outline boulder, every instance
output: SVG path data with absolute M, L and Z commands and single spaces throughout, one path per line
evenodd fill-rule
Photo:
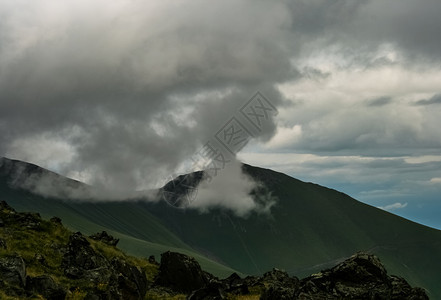
M 423 300 L 427 300 L 429 299 L 427 295 L 423 289 L 419 288 L 412 288 L 406 281 L 406 280 L 400 277 L 391 275 L 390 278 L 392 289 L 391 299 L 396 300 L 402 299 Z
M 119 240 L 108 234 L 106 231 L 102 231 L 102 232 L 94 234 L 90 236 L 88 236 L 92 239 L 97 240 L 112 246 L 116 246 L 118 244 Z
M 289 277 L 286 272 L 275 269 L 269 272 L 265 273 L 262 279 L 266 286 L 261 296 L 261 300 L 292 299 L 383 299 L 419 299 L 424 300 L 428 298 L 424 290 L 417 288 L 413 288 L 402 278 L 395 276 L 388 276 L 386 270 L 377 257 L 369 254 L 360 252 L 352 256 L 345 261 L 332 268 L 310 276 L 300 281 L 296 278 Z
M 87 278 L 96 283 L 108 282 L 113 270 L 111 268 L 110 264 L 106 258 L 100 254 L 95 252 L 86 238 L 79 232 L 70 235 L 67 250 L 62 259 L 61 266 L 66 276 L 73 279 Z
M 299 287 L 299 279 L 296 277 L 290 277 L 288 273 L 286 271 L 280 270 L 276 268 L 272 268 L 274 269 L 270 271 L 263 274 L 263 281 L 268 284 L 280 284 L 284 286 L 289 287 L 296 289 Z
M 295 299 L 295 295 L 297 295 L 299 290 L 300 282 L 298 278 L 294 277 L 290 277 L 288 273 L 282 270 L 275 268 L 274 269 L 264 274 L 262 279 L 266 286 L 261 296 L 261 299 L 268 300 L 274 300 L 279 299 L 283 300 L 288 299 Z
M 237 295 L 244 295 L 249 294 L 249 291 L 248 286 L 245 280 L 240 277 L 237 273 L 234 273 L 225 279 L 221 281 L 224 285 L 224 288 L 226 292 Z
M 290 287 L 286 287 L 279 283 L 272 283 L 266 288 L 265 289 L 260 298 L 262 300 L 286 300 L 297 299 L 296 294 L 298 293 L 297 292 L 296 288 Z M 316 298 L 319 299 L 329 299 L 327 298 Z
M 60 226 L 62 225 L 62 221 L 61 218 L 55 216 L 51 218 L 50 221 L 51 222 L 56 225 Z
M 41 221 L 41 216 L 37 213 L 17 213 L 15 218 L 14 219 L 15 224 L 18 224 L 26 228 L 34 230 L 38 230 L 40 229 Z
M 25 286 L 26 280 L 26 268 L 25 263 L 21 256 L 15 254 L 11 256 L 0 257 L 0 280 L 4 281 L 10 285 L 13 285 L 22 288 Z
M 64 300 L 66 296 L 66 290 L 55 282 L 50 276 L 46 275 L 35 277 L 27 277 L 26 282 L 26 289 L 29 295 L 36 294 L 42 295 L 45 299 L 52 300 Z
M 138 267 L 133 266 L 124 260 L 116 257 L 112 259 L 111 263 L 118 277 L 118 289 L 121 293 L 123 299 L 134 300 L 143 299 L 147 291 L 148 284 L 145 272 Z
M 17 225 L 23 228 L 26 228 L 34 230 L 40 230 L 41 216 L 37 213 L 18 213 L 4 201 L 0 201 L 0 228 L 11 224 Z
M 148 260 L 150 264 L 159 265 L 159 264 L 156 260 L 155 256 L 154 255 L 150 255 L 148 259 Z
M 385 268 L 380 261 L 376 256 L 361 252 L 359 252 L 340 264 L 331 269 L 331 274 L 332 272 L 334 278 L 343 281 L 347 281 L 381 283 L 388 281 L 388 277 L 387 272 Z
M 310 276 L 302 280 L 300 290 L 299 297 L 306 299 L 316 299 L 322 297 L 327 297 L 331 299 L 427 299 L 427 296 L 423 290 L 411 288 L 409 284 L 403 279 L 395 276 L 388 276 L 386 270 L 377 257 L 363 252 L 359 252 L 335 267 Z
M 169 251 L 161 254 L 161 261 L 158 275 L 155 281 L 157 285 L 168 287 L 177 292 L 188 293 L 203 288 L 209 281 L 205 274 L 202 270 L 198 262 L 193 258 L 183 254 Z
M 12 207 L 8 205 L 6 201 L 1 201 L 0 204 L 0 212 L 4 213 L 15 212 L 15 211 Z
M 253 276 L 249 276 L 251 275 L 244 277 L 244 283 L 249 287 L 260 287 L 260 288 L 264 287 L 263 281 L 261 277 Z

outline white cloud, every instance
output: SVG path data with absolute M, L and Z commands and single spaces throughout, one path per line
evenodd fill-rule
M 411 164 L 416 164 L 432 162 L 441 162 L 441 156 L 439 155 L 424 155 L 422 156 L 416 156 L 408 157 L 404 158 L 405 162 Z
M 392 204 L 384 206 L 379 206 L 378 208 L 388 211 L 398 209 L 406 208 L 408 203 L 403 203 L 397 202 Z
M 271 140 L 267 142 L 264 146 L 265 148 L 270 149 L 274 149 L 283 148 L 288 146 L 288 147 L 294 142 L 301 138 L 302 134 L 302 129 L 300 125 L 295 125 L 291 127 L 280 127 L 282 126 L 277 127 L 277 129 L 276 133 Z
M 441 184 L 441 179 L 440 177 L 436 177 L 431 179 L 430 178 L 430 183 L 435 184 Z
M 286 98 L 291 100 L 293 105 L 279 110 L 279 122 L 299 126 L 302 134 L 283 142 L 283 146 L 305 152 L 354 150 L 353 153 L 365 153 L 372 150 L 384 153 L 400 150 L 404 154 L 416 154 L 417 149 L 429 148 L 434 149 L 441 146 L 439 135 L 439 115 L 441 108 L 435 107 L 414 107 L 415 101 L 429 98 L 438 93 L 441 85 L 441 73 L 439 65 L 410 67 L 399 54 L 399 50 L 389 46 L 380 45 L 372 54 L 348 52 L 346 48 L 331 46 L 325 49 L 315 51 L 293 64 L 300 68 L 316 70 L 315 72 L 329 75 L 316 78 L 304 77 L 300 80 L 279 84 L 279 89 Z M 382 106 L 368 105 L 370 101 L 381 98 L 388 99 L 386 107 Z M 373 63 L 382 57 L 388 61 L 380 64 Z
M 237 161 L 233 161 L 228 163 L 225 169 L 220 170 L 216 176 L 212 177 L 212 181 L 203 181 L 198 187 L 196 199 L 189 204 L 189 208 L 197 209 L 203 212 L 206 212 L 213 208 L 224 208 L 232 211 L 238 216 L 244 217 L 253 211 L 260 213 L 269 213 L 272 206 L 276 203 L 276 199 L 269 193 L 262 195 L 257 199 L 250 194 L 254 189 L 259 187 L 259 184 L 243 173 L 241 169 L 241 163 Z
M 17 139 L 9 145 L 4 156 L 11 158 L 18 158 L 27 161 L 31 161 L 39 165 L 43 165 L 52 170 L 58 172 L 62 169 L 63 165 L 70 163 L 74 159 L 75 153 L 75 149 L 65 140 L 62 137 L 49 134 L 43 134 L 35 136 Z

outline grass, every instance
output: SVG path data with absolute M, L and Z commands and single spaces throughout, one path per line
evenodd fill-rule
M 125 209 L 125 205 L 112 203 L 89 204 L 61 201 L 56 199 L 46 198 L 19 190 L 13 190 L 3 183 L 0 175 L 0 196 L 18 211 L 36 211 L 46 218 L 57 216 L 61 218 L 65 227 L 73 231 L 79 231 L 87 235 L 105 230 L 110 234 L 120 239 L 118 247 L 130 255 L 141 257 L 147 257 L 151 255 L 159 258 L 161 253 L 168 251 L 180 252 L 196 258 L 204 270 L 222 278 L 227 277 L 234 272 L 241 274 L 241 272 L 226 266 L 199 253 L 183 242 L 171 232 L 167 233 L 165 227 L 158 225 L 158 220 L 150 220 L 153 216 L 144 214 L 146 210 L 135 206 L 130 208 L 124 217 L 120 215 Z M 136 231 L 134 235 L 130 234 L 131 229 Z M 138 219 L 132 225 L 130 221 L 134 219 Z M 133 216 L 130 212 L 136 212 Z
M 34 277 L 46 274 L 50 274 L 54 281 L 68 289 L 67 300 L 80 300 L 85 298 L 89 289 L 92 288 L 91 283 L 82 279 L 74 280 L 66 277 L 63 273 L 60 267 L 63 256 L 63 252 L 61 248 L 66 246 L 72 233 L 70 230 L 61 225 L 42 219 L 38 230 L 29 229 L 15 224 L 9 224 L 5 227 L 0 228 L 0 237 L 6 241 L 7 249 L 0 249 L 0 256 L 11 256 L 16 253 L 22 257 L 25 262 L 27 275 Z M 123 259 L 129 263 L 139 267 L 144 271 L 149 282 L 153 282 L 158 272 L 158 265 L 150 263 L 146 258 L 130 256 L 120 249 L 86 237 L 94 251 L 106 257 L 109 261 L 115 257 Z M 170 294 L 167 290 L 159 288 L 149 289 L 144 299 L 157 300 L 167 299 L 178 300 L 184 300 L 187 296 L 183 294 Z M 250 294 L 245 297 L 231 296 L 227 299 L 259 299 Z M 8 300 L 17 298 L 8 296 L 0 290 L 0 299 Z M 106 283 L 100 283 L 95 288 L 106 290 Z M 44 262 L 36 258 L 36 253 L 44 258 Z M 44 299 L 38 295 L 34 295 L 33 299 Z
M 147 293 L 144 299 L 147 300 L 185 300 L 187 296 L 183 294 L 173 295 L 159 295 L 155 292 L 147 291 Z
M 231 295 L 227 296 L 227 299 L 230 300 L 259 300 L 260 298 L 260 294 L 252 294 L 248 295 Z
M 92 287 L 90 282 L 81 279 L 75 280 L 65 277 L 60 267 L 63 255 L 61 249 L 67 245 L 71 231 L 61 225 L 45 220 L 41 220 L 38 230 L 34 230 L 22 227 L 17 224 L 9 224 L 5 227 L 0 228 L 0 237 L 6 241 L 7 249 L 0 249 L 0 257 L 11 256 L 17 254 L 21 256 L 25 262 L 27 275 L 34 277 L 45 274 L 49 274 L 55 281 L 70 290 L 65 298 L 68 300 L 77 300 L 84 299 L 88 290 Z M 138 266 L 145 271 L 148 280 L 151 282 L 158 272 L 158 266 L 154 264 L 149 263 L 147 259 L 130 256 L 126 254 L 121 250 L 115 247 L 87 238 L 94 250 L 106 257 L 109 261 L 115 257 L 121 258 L 133 265 Z M 17 298 L 8 296 L 2 291 L 0 291 L 0 299 L 8 300 Z M 101 283 L 95 288 L 106 290 L 106 283 Z M 36 258 L 36 253 L 44 258 L 44 262 Z M 40 295 L 35 295 L 32 299 L 43 299 Z M 148 297 L 153 297 L 153 294 Z
M 60 282 L 63 275 L 59 267 L 61 263 L 62 257 L 61 253 L 57 251 L 57 248 L 67 244 L 70 233 L 67 229 L 52 224 L 48 221 L 42 220 L 40 230 L 37 231 L 24 229 L 16 225 L 9 226 L 0 230 L 0 237 L 6 240 L 8 249 L 0 249 L 0 255 L 7 255 L 16 252 L 22 257 L 26 264 L 27 268 L 26 270 L 28 275 L 35 276 L 41 275 L 47 273 L 53 274 L 54 280 Z M 46 262 L 43 264 L 36 259 L 36 253 L 42 255 Z

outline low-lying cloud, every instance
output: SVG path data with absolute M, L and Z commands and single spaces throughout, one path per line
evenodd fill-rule
M 220 208 L 230 210 L 236 215 L 242 217 L 246 217 L 249 213 L 254 212 L 261 214 L 269 214 L 272 206 L 276 204 L 277 200 L 270 192 L 266 191 L 262 193 L 261 191 L 262 183 L 255 182 L 249 175 L 242 173 L 242 165 L 239 161 L 233 160 L 226 168 L 221 171 L 214 177 L 209 180 L 204 180 L 199 184 L 196 198 L 189 204 L 188 208 L 200 210 L 202 212 L 206 212 L 213 208 Z

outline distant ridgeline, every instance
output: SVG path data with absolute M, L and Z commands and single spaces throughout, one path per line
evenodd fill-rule
M 248 299 L 418 299 L 429 299 L 422 288 L 412 288 L 403 278 L 389 275 L 377 257 L 364 253 L 358 253 L 334 267 L 300 280 L 296 277 L 289 276 L 285 271 L 274 269 L 260 276 L 248 276 L 244 278 L 235 273 L 226 278 L 222 279 L 202 270 L 198 262 L 193 258 L 183 254 L 169 251 L 162 254 L 160 263 L 156 262 L 153 256 L 148 259 L 131 257 L 116 248 L 119 240 L 103 232 L 87 237 L 78 232 L 73 233 L 64 227 L 60 218 L 54 217 L 48 221 L 43 219 L 36 213 L 18 213 L 3 200 L 0 204 L 0 299 L 28 298 L 63 299 Z

